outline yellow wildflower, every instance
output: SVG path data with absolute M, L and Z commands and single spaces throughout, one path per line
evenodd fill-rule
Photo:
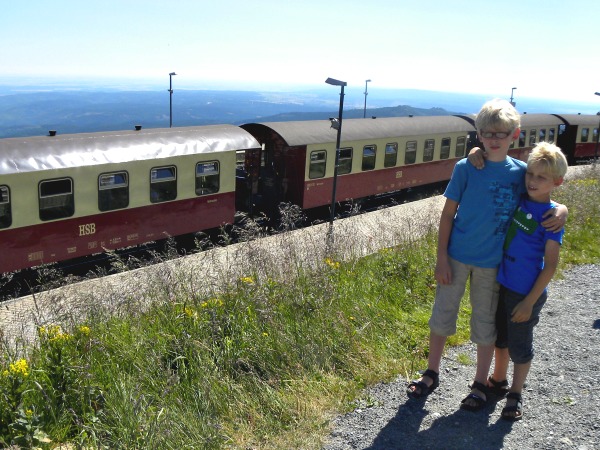
M 325 263 L 334 269 L 338 269 L 340 267 L 340 263 L 336 261 L 335 261 L 331 258 L 327 257 L 326 259 L 325 257 Z
M 71 340 L 72 336 L 68 333 L 64 333 L 59 325 L 53 325 L 46 327 L 41 325 L 38 329 L 38 333 L 40 337 L 46 339 L 50 342 L 59 342 Z
M 209 307 L 213 308 L 217 308 L 223 306 L 224 303 L 222 299 L 218 298 L 212 298 L 202 303 L 201 306 L 203 308 L 209 308 Z
M 14 375 L 19 375 L 25 377 L 29 376 L 29 369 L 27 361 L 24 359 L 20 359 L 14 363 L 9 364 L 10 373 Z
M 247 276 L 249 277 L 244 277 L 240 278 L 240 280 L 242 283 L 249 284 L 254 284 L 255 282 L 253 278 L 254 277 Z

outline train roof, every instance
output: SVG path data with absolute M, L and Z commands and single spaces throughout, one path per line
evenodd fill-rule
M 558 117 L 564 120 L 567 124 L 572 125 L 587 125 L 595 127 L 599 127 L 600 116 L 596 114 L 597 115 L 588 114 L 590 115 L 572 114 L 554 114 Z
M 347 119 L 342 121 L 341 141 L 349 141 L 388 138 L 395 138 L 402 136 L 423 135 L 450 132 L 470 132 L 476 130 L 466 119 L 456 116 L 419 116 L 417 117 L 402 117 L 367 119 Z M 251 123 L 241 126 L 252 133 L 254 129 L 264 127 L 271 129 L 281 136 L 290 146 L 328 143 L 337 140 L 337 131 L 332 128 L 330 120 L 313 120 L 309 121 Z
M 0 175 L 5 174 L 74 167 L 164 158 L 176 156 L 260 148 L 260 144 L 248 132 L 234 125 L 210 125 L 208 126 L 171 128 L 88 133 L 0 139 Z
M 530 127 L 533 126 L 546 126 L 554 124 L 563 122 L 560 118 L 555 115 L 550 114 L 536 113 L 530 114 L 521 114 L 521 125 Z

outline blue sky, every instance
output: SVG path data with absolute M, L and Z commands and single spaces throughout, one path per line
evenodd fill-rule
M 600 98 L 593 93 L 600 90 L 600 36 L 599 32 L 600 2 L 596 0 L 506 0 L 502 1 L 480 0 L 305 0 L 294 2 L 278 0 L 31 0 L 15 1 L 3 0 L 0 21 L 0 79 L 35 76 L 42 80 L 57 77 L 64 81 L 90 77 L 116 80 L 124 87 L 134 87 L 148 83 L 168 87 L 168 72 L 177 72 L 174 82 L 180 88 L 259 88 L 284 89 L 298 85 L 321 87 L 327 77 L 348 81 L 348 88 L 364 90 L 365 79 L 371 79 L 370 88 L 424 89 L 508 96 L 516 86 L 515 97 L 521 96 L 597 103 L 600 110 Z

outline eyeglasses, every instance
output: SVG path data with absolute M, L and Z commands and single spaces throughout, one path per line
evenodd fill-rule
M 481 136 L 482 137 L 486 139 L 504 139 L 508 137 L 508 136 L 512 134 L 512 130 L 511 132 L 480 132 Z

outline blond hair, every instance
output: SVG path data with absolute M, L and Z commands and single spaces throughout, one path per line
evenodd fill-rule
M 545 165 L 547 171 L 556 180 L 564 177 L 567 171 L 568 167 L 567 159 L 558 146 L 547 142 L 539 142 L 532 150 L 528 158 L 527 163 L 528 167 L 533 164 L 541 163 Z
M 493 129 L 507 129 L 512 131 L 520 127 L 520 115 L 513 105 L 508 101 L 496 98 L 485 103 L 477 115 L 475 122 L 475 125 L 478 131 Z

